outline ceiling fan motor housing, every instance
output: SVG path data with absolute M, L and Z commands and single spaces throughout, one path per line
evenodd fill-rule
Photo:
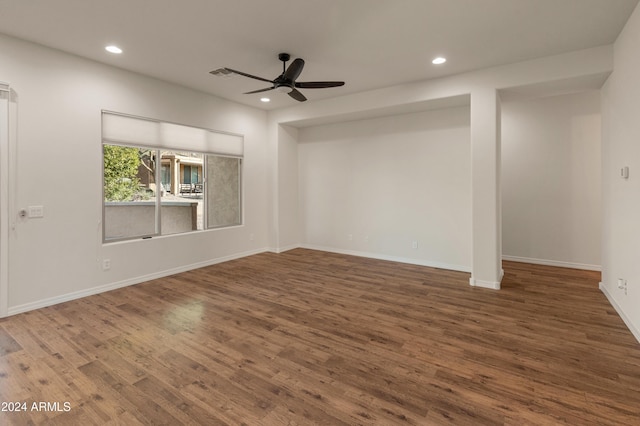
M 297 88 L 323 88 L 338 87 L 344 85 L 344 82 L 340 81 L 296 82 L 303 69 L 306 62 L 302 59 L 297 57 L 287 68 L 286 64 L 290 59 L 290 54 L 282 52 L 278 56 L 279 60 L 283 62 L 283 73 L 273 80 L 268 79 L 239 71 L 229 68 L 223 68 L 226 73 L 235 73 L 253 79 L 271 83 L 271 87 L 246 92 L 246 94 L 260 93 L 272 90 L 287 94 L 294 99 L 300 102 L 308 100 Z M 218 69 L 210 72 L 215 75 L 219 75 Z

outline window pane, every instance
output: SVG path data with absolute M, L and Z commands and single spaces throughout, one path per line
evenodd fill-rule
M 181 183 L 186 184 L 190 184 L 191 182 L 191 167 L 187 165 L 184 165 L 182 166 L 183 170 L 183 178 Z
M 173 234 L 242 224 L 241 189 L 241 158 L 226 155 L 243 155 L 243 136 L 225 134 L 203 129 L 122 115 L 115 113 L 103 112 L 102 123 L 104 173 L 103 180 L 104 205 L 103 216 L 104 242 L 160 235 Z
M 143 148 L 112 145 L 103 145 L 104 174 L 103 178 L 104 192 L 104 241 L 145 236 L 156 234 L 155 167 L 155 161 L 156 151 Z
M 162 190 L 165 192 L 171 192 L 172 187 L 171 184 L 171 169 L 169 164 L 165 164 L 164 160 L 162 163 L 161 172 L 161 178 Z
M 240 178 L 241 168 L 241 160 L 237 158 L 224 157 L 212 155 L 207 155 L 207 219 L 208 227 L 211 228 L 241 224 L 241 182 Z
M 163 150 L 161 154 L 161 163 L 167 177 L 163 179 L 163 190 L 161 200 L 161 235 L 167 235 L 204 229 L 203 218 L 204 213 L 203 188 L 198 177 L 202 175 L 204 154 L 189 152 L 167 151 Z

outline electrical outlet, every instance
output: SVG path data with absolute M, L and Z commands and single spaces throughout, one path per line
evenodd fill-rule
M 109 270 L 111 266 L 111 262 L 110 259 L 103 259 L 102 263 L 102 267 L 103 271 L 105 271 Z
M 414 249 L 418 249 L 418 241 L 413 241 L 412 244 L 412 248 Z
M 369 236 L 367 235 L 364 236 L 364 241 L 365 243 L 369 243 Z
M 353 241 L 353 234 L 348 234 L 347 237 L 349 241 Z

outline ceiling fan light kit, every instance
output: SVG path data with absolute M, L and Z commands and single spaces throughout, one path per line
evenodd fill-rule
M 303 59 L 297 57 L 287 68 L 286 64 L 290 59 L 289 53 L 280 53 L 277 58 L 283 62 L 283 70 L 282 74 L 272 80 L 256 76 L 226 67 L 209 72 L 214 75 L 226 75 L 233 73 L 272 84 L 272 86 L 262 89 L 246 92 L 245 94 L 259 93 L 274 90 L 282 93 L 286 93 L 294 99 L 300 102 L 304 102 L 308 99 L 297 89 L 300 88 L 308 89 L 327 88 L 343 86 L 345 82 L 339 81 L 296 82 L 304 67 L 305 63 Z

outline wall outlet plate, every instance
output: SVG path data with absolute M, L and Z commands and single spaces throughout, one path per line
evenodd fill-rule
M 44 217 L 44 211 L 43 206 L 29 206 L 28 209 L 28 217 L 31 218 L 40 218 Z

